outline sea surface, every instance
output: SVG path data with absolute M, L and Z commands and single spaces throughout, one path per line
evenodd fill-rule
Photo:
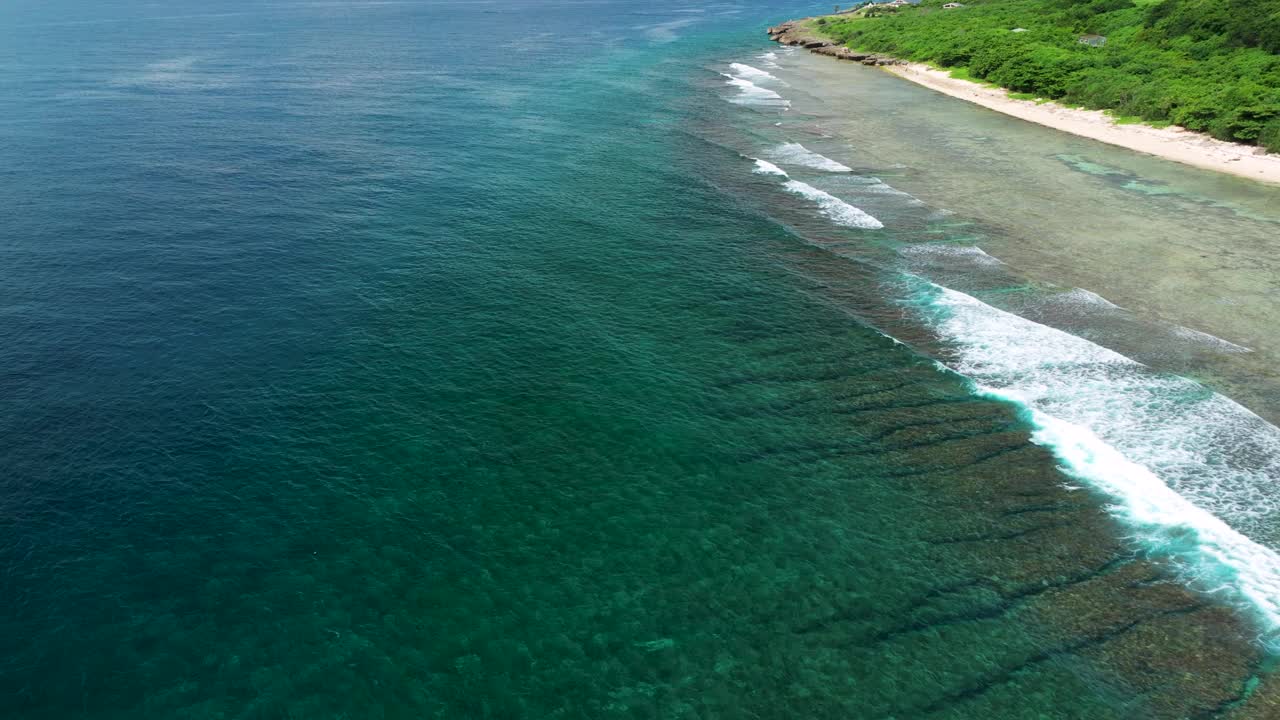
M 1173 165 L 999 116 L 871 69 L 768 44 L 765 26 L 830 8 L 795 2 L 337 0 L 262 2 L 15 0 L 0 7 L 0 718 L 78 718 L 846 718 L 1015 719 L 1267 718 L 1280 709 L 1272 658 L 1280 646 L 1280 345 L 1278 337 L 1280 190 Z

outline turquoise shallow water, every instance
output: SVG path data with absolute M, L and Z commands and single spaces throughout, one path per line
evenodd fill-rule
M 5 214 L 0 500 L 0 708 L 11 718 L 1172 717 L 1232 707 L 1261 662 L 1251 626 L 1221 603 L 1185 591 L 1170 569 L 1141 560 L 1096 496 L 1071 491 L 1016 406 L 979 397 L 968 382 L 879 330 L 929 348 L 939 333 L 906 315 L 889 290 L 902 280 L 890 240 L 837 227 L 808 196 L 782 192 L 728 139 L 758 137 L 765 110 L 737 104 L 719 73 L 727 60 L 759 49 L 758 27 L 804 11 L 789 5 L 542 3 L 518 11 L 492 4 L 336 2 L 191 6 L 44 4 L 6 7 L 0 75 L 0 198 Z M 946 234 L 947 218 L 903 213 L 883 220 Z M 1194 657 L 1197 677 L 1169 680 Z

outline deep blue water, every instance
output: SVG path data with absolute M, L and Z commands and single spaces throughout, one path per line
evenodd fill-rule
M 775 193 L 722 138 L 761 117 L 730 101 L 718 68 L 761 47 L 761 27 L 815 9 L 791 3 L 604 2 L 6 3 L 0 18 L 0 534 L 0 715 L 17 718 L 1176 717 L 1238 695 L 1257 657 L 1235 615 L 1170 583 L 1164 569 L 1138 561 L 1095 499 L 1071 494 L 1015 407 L 976 396 L 969 384 L 871 326 L 913 330 L 881 296 L 882 266 L 843 260 L 812 244 L 796 218 L 828 222 L 794 197 Z M 1220 670 L 1204 687 L 1152 689 L 1130 660 L 1156 645 Z M 1018 525 L 1047 507 L 1068 519 L 1042 526 Z

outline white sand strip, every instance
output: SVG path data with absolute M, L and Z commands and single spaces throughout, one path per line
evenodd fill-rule
M 1006 90 L 951 77 L 948 72 L 917 63 L 883 67 L 894 74 L 944 94 L 971 102 L 1008 115 L 1066 132 L 1193 166 L 1280 185 L 1280 154 L 1263 154 L 1258 147 L 1223 141 L 1178 127 L 1157 128 L 1141 124 L 1118 125 L 1104 112 L 1070 108 L 1051 102 L 1011 99 Z

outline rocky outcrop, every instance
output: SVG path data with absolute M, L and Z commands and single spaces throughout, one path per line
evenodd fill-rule
M 903 61 L 894 58 L 856 51 L 840 45 L 829 39 L 823 38 L 810 28 L 805 20 L 793 20 L 774 27 L 770 27 L 767 31 L 771 40 L 786 45 L 803 47 L 815 53 L 870 66 L 879 66 L 903 64 Z
M 830 45 L 812 50 L 816 53 L 846 60 L 861 61 L 869 56 L 865 53 L 859 53 L 843 46 Z
M 785 45 L 802 46 L 808 49 L 815 49 L 835 45 L 832 41 L 821 37 L 807 26 L 804 20 L 789 21 L 778 26 L 768 28 L 768 33 L 771 39 Z

